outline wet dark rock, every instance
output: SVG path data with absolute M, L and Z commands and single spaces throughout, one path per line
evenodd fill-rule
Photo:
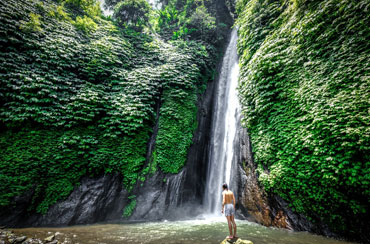
M 268 195 L 258 183 L 258 176 L 256 170 L 256 166 L 253 160 L 252 148 L 247 129 L 239 126 L 235 141 L 237 150 L 236 151 L 236 164 L 234 168 L 233 177 L 237 183 L 233 185 L 233 189 L 237 189 L 237 203 L 238 207 L 237 215 L 238 217 L 259 223 L 265 226 L 271 226 L 299 231 L 307 231 L 332 237 L 336 237 L 324 223 L 312 224 L 304 215 L 296 213 L 289 208 L 289 204 L 280 197 L 272 194 Z
M 201 203 L 205 189 L 206 181 L 207 167 L 209 152 L 209 148 L 211 129 L 211 123 L 213 110 L 215 82 L 208 82 L 207 89 L 203 95 L 199 100 L 198 105 L 198 112 L 197 116 L 198 126 L 194 134 L 193 140 L 188 152 L 187 162 L 184 171 L 184 185 L 182 188 L 181 202 L 185 203 L 189 202 L 201 204 Z
M 135 209 L 130 218 L 130 220 L 157 220 L 165 217 L 167 211 L 170 205 L 175 205 L 177 204 L 175 195 L 177 190 L 173 184 L 181 180 L 181 174 L 169 176 L 166 181 L 162 180 L 167 176 L 159 171 L 157 171 L 154 175 L 145 181 L 143 185 L 135 190 L 133 194 L 137 195 L 137 205 Z
M 177 174 L 164 174 L 158 171 L 151 177 L 146 180 L 141 186 L 135 188 L 132 194 L 137 196 L 137 205 L 129 220 L 148 220 L 177 219 L 191 216 L 195 216 L 200 213 L 195 211 L 192 206 L 201 204 L 203 194 L 205 185 L 206 165 L 208 154 L 208 145 L 210 133 L 210 127 L 212 115 L 212 110 L 214 82 L 209 82 L 206 91 L 198 100 L 198 111 L 197 116 L 198 126 L 194 134 L 193 142 L 189 149 L 188 153 L 187 162 L 184 168 Z
M 12 202 L 13 202 L 12 206 L 0 209 L 0 225 L 4 225 L 6 227 L 13 227 L 17 225 L 19 223 L 23 223 L 24 219 L 28 214 L 27 209 L 31 203 L 34 192 L 34 189 L 30 189 L 23 194 L 14 198 Z
M 28 197 L 29 202 L 26 205 L 26 197 L 24 197 L 24 204 L 16 205 L 13 212 L 3 213 L 0 214 L 0 223 L 12 227 L 35 226 L 54 226 L 78 224 L 84 224 L 113 219 L 117 219 L 117 216 L 122 216 L 122 211 L 127 201 L 127 192 L 122 186 L 122 177 L 118 174 L 108 174 L 97 178 L 92 178 L 86 177 L 82 179 L 80 185 L 76 187 L 67 199 L 58 202 L 54 205 L 50 207 L 49 211 L 44 215 L 34 213 L 30 215 L 25 212 L 27 208 L 24 206 L 29 206 L 32 197 Z
M 283 213 L 284 217 L 289 224 L 291 225 L 293 230 L 300 231 L 307 231 L 327 236 L 332 237 L 338 238 L 338 235 L 330 231 L 329 227 L 324 223 L 320 222 L 314 224 L 311 222 L 302 214 L 297 213 L 291 210 L 288 203 L 281 198 L 277 195 L 270 195 L 268 198 L 268 202 L 271 208 L 272 216 L 274 216 L 276 221 L 281 213 Z M 273 225 L 278 227 L 278 225 Z

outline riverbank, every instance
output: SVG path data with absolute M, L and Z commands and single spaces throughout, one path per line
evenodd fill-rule
M 68 242 L 66 239 L 62 242 L 56 239 L 56 235 L 57 236 L 61 234 L 58 232 L 53 234 L 49 232 L 48 234 L 52 234 L 43 239 L 31 237 L 17 233 L 17 234 L 12 230 L 5 229 L 1 229 L 0 232 L 0 244 L 58 244 L 62 243 L 67 244 L 67 243 L 71 243 L 73 242 Z

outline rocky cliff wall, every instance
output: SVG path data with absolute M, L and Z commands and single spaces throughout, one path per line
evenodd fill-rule
M 237 214 L 239 218 L 246 219 L 263 225 L 299 231 L 307 231 L 329 236 L 335 237 L 336 235 L 330 231 L 328 227 L 323 223 L 312 224 L 304 215 L 294 212 L 289 206 L 289 204 L 280 197 L 278 195 L 266 193 L 258 181 L 258 174 L 256 170 L 256 166 L 253 159 L 252 147 L 248 131 L 245 127 L 239 126 L 235 142 L 237 150 L 235 155 L 236 159 L 233 173 L 238 185 L 234 185 L 232 189 L 237 189 L 237 201 L 238 209 Z

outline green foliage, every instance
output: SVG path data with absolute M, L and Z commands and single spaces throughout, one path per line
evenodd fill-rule
M 63 5 L 64 5 L 70 9 L 71 9 L 79 15 L 86 15 L 92 17 L 99 16 L 101 15 L 101 11 L 99 3 L 99 1 L 95 0 L 65 0 L 63 1 Z
M 195 104 L 197 100 L 197 96 L 193 92 L 181 94 L 180 97 L 176 94 L 164 94 L 166 101 L 161 107 L 159 125 L 159 130 L 156 142 L 156 153 L 157 151 L 156 161 L 164 172 L 169 173 L 177 173 L 182 168 L 186 161 L 187 153 L 188 149 L 192 142 L 192 137 L 197 125 L 196 122 L 196 115 L 197 109 Z
M 127 29 L 120 30 L 110 21 L 83 13 L 76 15 L 76 7 L 70 3 L 79 3 L 82 10 L 84 1 L 74 1 L 58 4 L 51 0 L 43 1 L 42 8 L 39 1 L 26 1 L 10 0 L 0 4 L 0 125 L 2 130 L 0 135 L 0 206 L 4 208 L 12 206 L 14 197 L 28 191 L 34 192 L 30 211 L 45 213 L 52 204 L 68 196 L 82 177 L 118 172 L 123 175 L 123 184 L 128 191 L 158 170 L 175 173 L 183 166 L 186 160 L 186 149 L 191 145 L 192 133 L 196 125 L 196 107 L 197 95 L 203 91 L 206 81 L 211 76 L 215 60 L 212 55 L 215 50 L 198 42 L 178 40 L 169 42 Z M 155 107 L 161 103 L 158 136 L 160 143 L 156 146 L 152 162 L 146 163 L 147 144 L 156 119 Z M 20 30 L 20 25 L 29 21 L 29 13 L 35 13 L 35 19 L 42 21 L 42 34 Z M 173 168 L 168 169 L 169 159 L 163 159 L 163 155 L 174 155 Z M 127 211 L 127 215 L 134 209 L 136 200 L 132 200 Z M 174 124 L 170 119 L 183 117 L 184 121 Z M 166 139 L 165 134 L 179 136 Z M 175 155 L 176 150 L 180 150 L 180 154 Z
M 38 14 L 32 13 L 32 11 L 29 15 L 29 20 L 27 21 L 22 21 L 21 25 L 18 27 L 22 30 L 26 32 L 40 32 L 42 31 L 40 17 L 42 17 Z
M 207 72 L 205 76 L 200 76 L 204 71 L 199 70 L 200 67 L 204 70 L 210 70 L 210 66 L 214 65 L 205 47 L 194 42 L 179 41 L 171 42 L 178 47 L 178 52 L 182 52 L 183 56 L 177 56 L 178 62 L 174 65 L 167 65 L 162 77 L 166 82 L 164 88 L 162 99 L 163 100 L 160 111 L 159 124 L 159 129 L 156 140 L 156 145 L 153 160 L 154 164 L 158 164 L 163 172 L 170 173 L 176 173 L 182 168 L 186 161 L 187 155 L 187 151 L 192 142 L 193 134 L 197 126 L 196 119 L 197 106 L 196 108 L 197 94 L 202 93 L 204 88 L 203 84 L 207 81 L 211 74 Z M 180 76 L 171 71 L 178 70 L 182 71 Z
M 195 35 L 199 35 L 202 40 L 209 40 L 216 37 L 215 36 L 216 26 L 215 21 L 215 17 L 211 16 L 208 11 L 206 7 L 204 5 L 200 5 L 202 6 L 197 7 L 194 13 L 191 15 L 189 21 L 188 19 L 188 24 L 189 28 L 195 29 L 194 33 Z
M 223 23 L 216 24 L 215 11 L 214 7 L 211 6 L 209 1 L 202 0 L 198 1 L 190 1 L 182 2 L 184 1 L 171 0 L 161 10 L 157 10 L 158 14 L 154 25 L 157 32 L 158 32 L 165 38 L 175 40 L 179 39 L 188 40 L 197 40 L 214 45 L 217 45 L 218 41 L 222 40 L 221 33 L 228 32 Z
M 172 39 L 186 38 L 186 33 L 181 29 L 185 28 L 188 29 L 184 25 L 181 20 L 183 19 L 186 14 L 186 12 L 184 11 L 179 13 L 179 11 L 173 6 L 167 5 L 169 6 L 165 6 L 162 10 L 158 10 L 157 21 L 157 22 L 155 26 L 157 31 L 161 33 L 163 36 L 163 34 L 168 35 L 168 40 L 171 36 L 172 34 Z M 188 32 L 188 30 L 185 31 Z
M 65 12 L 65 10 L 64 5 L 59 5 L 58 7 L 57 5 L 55 10 L 53 9 L 48 12 L 49 16 L 53 18 L 57 18 L 59 20 L 67 20 L 72 21 L 72 20 L 67 12 Z
M 131 189 L 137 177 L 138 173 L 145 161 L 145 151 L 149 133 L 145 131 L 133 138 L 128 136 L 117 139 L 105 138 L 96 126 L 89 128 L 75 128 L 71 130 L 52 130 L 24 128 L 19 132 L 9 131 L 0 135 L 0 143 L 1 161 L 0 168 L 2 173 L 0 176 L 1 194 L 0 203 L 2 207 L 10 204 L 13 197 L 18 195 L 25 191 L 36 187 L 36 192 L 33 197 L 34 201 L 30 209 L 36 208 L 38 212 L 45 213 L 49 206 L 69 195 L 82 176 L 94 176 L 102 173 L 119 172 L 123 173 L 125 189 Z
M 123 212 L 123 217 L 126 218 L 130 217 L 132 214 L 132 213 L 136 206 L 137 202 L 135 198 L 136 196 L 134 195 L 129 197 L 127 197 L 131 200 L 129 204 L 127 205 L 126 206 Z
M 61 20 L 69 20 L 77 29 L 82 31 L 87 34 L 94 32 L 98 27 L 97 23 L 93 19 L 98 20 L 98 16 L 101 16 L 101 11 L 100 6 L 98 1 L 94 0 L 64 0 L 61 5 L 57 7 L 57 11 L 54 12 L 57 17 Z M 64 10 L 64 6 L 71 10 L 74 16 L 75 16 L 75 20 L 72 20 L 69 16 Z
M 354 237 L 363 231 L 369 218 L 370 180 L 370 132 L 369 99 L 370 89 L 369 70 L 370 48 L 368 40 L 370 36 L 369 16 L 365 9 L 370 7 L 368 1 L 302 1 L 251 0 L 238 2 L 237 7 L 238 11 L 239 39 L 238 45 L 241 67 L 239 92 L 242 105 L 243 121 L 249 130 L 253 146 L 254 156 L 260 172 L 260 180 L 268 191 L 276 193 L 291 203 L 291 207 L 297 211 L 305 214 L 313 220 L 326 222 L 334 230 Z
M 114 10 L 114 7 L 120 2 L 122 1 L 120 0 L 105 0 L 104 3 L 104 8 L 105 8 L 109 10 Z
M 145 0 L 123 0 L 116 5 L 114 9 L 114 13 L 113 17 L 116 19 L 117 23 L 121 26 L 132 26 L 138 29 L 139 29 L 143 28 L 141 27 L 147 24 L 149 20 L 149 13 L 151 9 L 151 7 L 147 1 Z
M 90 17 L 87 17 L 86 15 L 82 17 L 78 16 L 77 16 L 75 21 L 73 22 L 77 29 L 84 31 L 86 33 L 90 33 L 96 30 L 98 26 L 97 25 Z
M 162 9 L 164 10 L 159 10 L 158 23 L 159 27 L 161 28 L 166 27 L 170 27 L 177 24 L 179 20 L 180 14 L 179 16 L 179 11 L 175 8 L 170 6 L 166 6 Z
M 162 10 L 158 10 L 158 13 L 155 26 L 157 31 L 159 31 L 162 35 L 167 32 L 169 33 L 164 35 L 170 35 L 172 34 L 171 38 L 172 40 L 183 39 L 187 39 L 188 35 L 193 31 L 191 29 L 187 28 L 185 21 L 186 13 L 186 11 L 179 12 L 174 6 L 166 5 Z
M 182 27 L 184 28 L 179 28 L 179 31 L 174 31 L 173 34 L 172 39 L 175 40 L 180 39 L 187 36 L 187 35 L 191 33 L 187 27 Z

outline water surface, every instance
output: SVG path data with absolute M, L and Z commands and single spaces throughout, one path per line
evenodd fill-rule
M 133 243 L 172 244 L 209 244 L 220 243 L 228 234 L 227 224 L 225 218 L 209 218 L 203 219 L 180 221 L 147 222 L 143 223 L 122 223 L 100 224 L 53 228 L 34 228 L 12 229 L 16 234 L 24 234 L 30 237 L 44 238 L 57 232 L 56 239 L 63 243 L 78 243 L 82 244 L 97 243 L 104 244 Z M 253 241 L 254 244 L 349 244 L 350 242 L 336 240 L 304 232 L 295 232 L 282 229 L 269 228 L 244 220 L 237 220 L 238 234 L 240 238 Z

